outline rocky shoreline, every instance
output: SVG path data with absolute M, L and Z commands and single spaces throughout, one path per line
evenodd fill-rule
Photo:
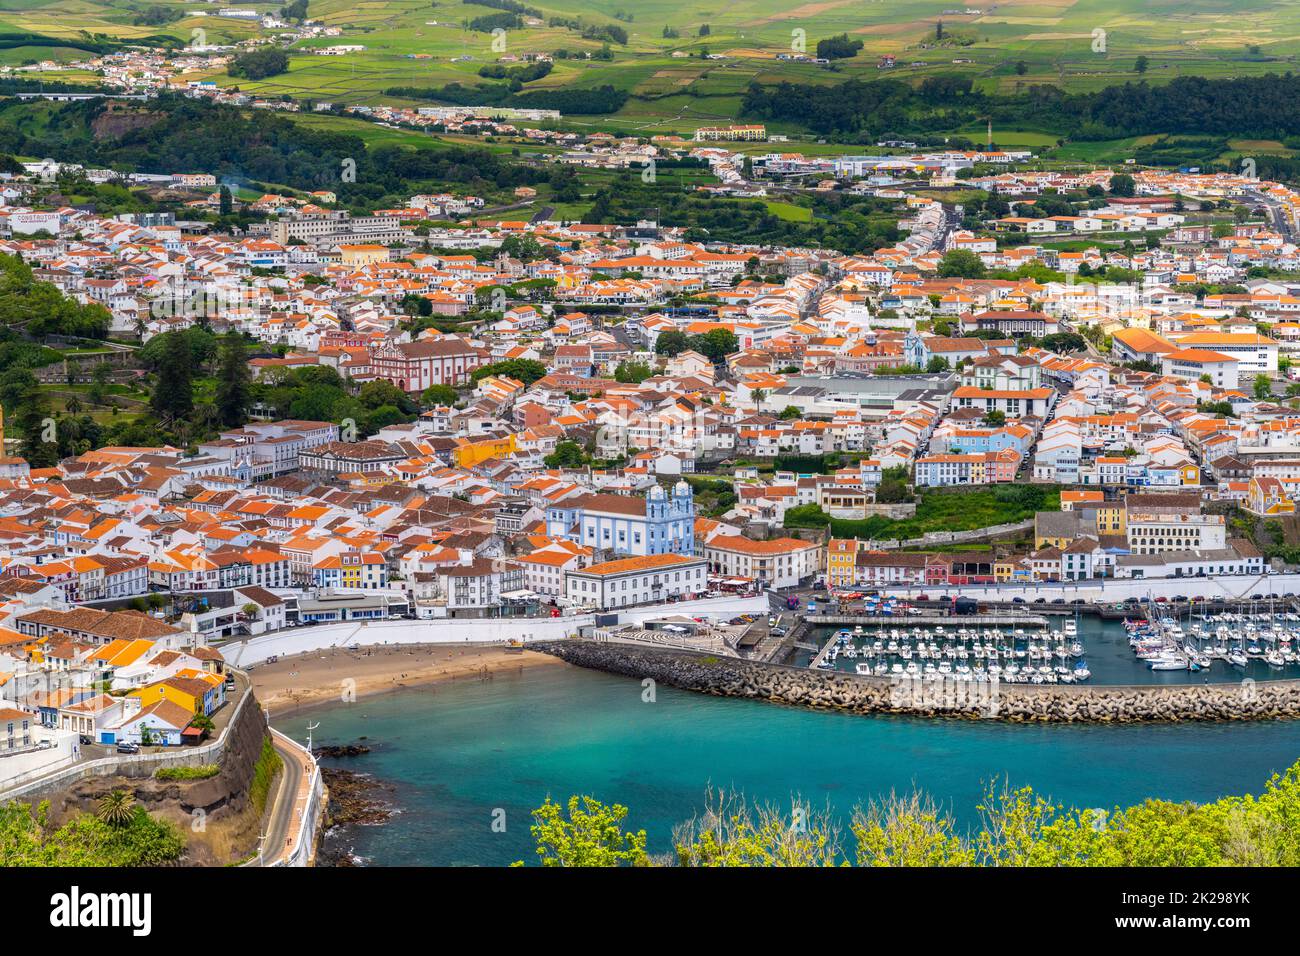
M 321 771 L 329 793 L 322 841 L 315 865 L 344 867 L 357 865 L 350 848 L 342 844 L 348 827 L 381 825 L 389 820 L 395 811 L 386 795 L 394 789 L 366 773 L 334 767 L 322 766 Z M 362 744 L 317 747 L 315 753 L 322 757 L 337 758 L 361 756 L 370 752 L 370 747 Z
M 579 640 L 564 640 L 529 645 L 572 664 L 710 694 L 861 713 L 991 719 L 1013 722 L 1095 722 L 1099 723 L 1258 720 L 1300 717 L 1300 681 L 1244 681 L 1232 684 L 1142 686 L 1043 685 L 961 682 L 948 678 L 878 678 L 792 667 L 671 649 Z

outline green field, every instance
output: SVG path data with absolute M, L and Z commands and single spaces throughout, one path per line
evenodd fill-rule
M 261 95 L 294 95 L 345 103 L 400 102 L 382 94 L 389 87 L 481 83 L 477 70 L 502 56 L 599 50 L 603 43 L 546 21 L 555 16 L 626 30 L 627 44 L 611 43 L 612 60 L 557 60 L 550 75 L 527 84 L 526 91 L 611 85 L 632 95 L 614 116 L 575 117 L 565 125 L 642 133 L 679 132 L 736 118 L 745 87 L 752 82 L 837 83 L 851 77 L 918 77 L 937 72 L 971 73 L 979 89 L 1009 93 L 1038 82 L 1082 91 L 1138 78 L 1137 57 L 1149 61 L 1144 79 L 1159 83 L 1180 75 L 1229 76 L 1291 70 L 1300 51 L 1300 5 L 1288 0 L 975 0 L 961 4 L 935 0 L 755 0 L 742 4 L 712 0 L 692 4 L 676 0 L 539 0 L 527 5 L 542 14 L 541 22 L 505 33 L 505 50 L 493 49 L 493 35 L 467 29 L 466 22 L 499 10 L 450 0 L 310 0 L 309 16 L 342 29 L 342 36 L 307 39 L 294 46 L 289 72 L 256 82 L 215 74 L 218 82 Z M 214 16 L 194 16 L 196 5 L 175 0 L 3 0 L 0 33 L 36 33 L 52 38 L 97 37 L 123 41 L 163 33 L 187 42 L 199 28 L 211 44 L 273 34 L 274 30 Z M 777 60 L 797 46 L 814 55 L 817 41 L 842 33 L 865 43 L 858 55 L 825 66 Z M 70 47 L 0 46 L 0 65 L 78 58 Z M 997 140 L 1006 146 L 1049 147 L 1055 137 L 1030 130 L 997 130 Z M 183 13 L 180 19 L 161 25 L 137 22 L 146 6 Z M 342 56 L 312 55 L 312 47 L 359 43 L 365 51 Z M 885 53 L 897 58 L 895 69 L 883 70 L 876 65 Z M 1097 144 L 1085 144 L 1099 155 L 1063 157 L 1086 161 L 1105 159 Z M 280 3 L 240 5 L 274 13 Z M 935 41 L 940 20 L 946 37 Z

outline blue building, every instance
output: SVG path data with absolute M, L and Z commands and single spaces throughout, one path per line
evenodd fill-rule
M 673 553 L 688 556 L 694 555 L 694 506 L 692 489 L 685 481 L 677 483 L 670 496 L 661 486 L 652 487 L 644 499 L 614 494 L 597 494 L 574 497 L 548 507 L 546 518 L 547 535 L 568 539 L 590 548 L 607 550 L 619 555 L 640 556 Z

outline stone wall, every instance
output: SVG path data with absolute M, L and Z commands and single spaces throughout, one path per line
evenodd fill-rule
M 902 679 L 867 677 L 706 655 L 672 649 L 568 640 L 535 643 L 532 649 L 552 654 L 572 664 L 715 695 L 764 700 L 778 703 L 845 710 L 864 714 L 885 713 L 994 719 L 1015 722 L 1102 722 L 1252 720 L 1300 717 L 1300 680 L 1168 686 L 1038 685 L 962 682 L 950 679 Z

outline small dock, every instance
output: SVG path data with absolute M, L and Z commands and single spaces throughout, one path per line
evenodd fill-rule
M 811 668 L 817 668 L 821 667 L 831 650 L 837 644 L 837 633 L 831 633 L 825 643 L 810 662 L 808 666 Z
M 895 615 L 889 616 L 838 614 L 809 614 L 804 619 L 808 624 L 816 626 L 855 626 L 892 627 L 896 628 L 917 626 L 1026 627 L 1047 628 L 1050 620 L 1045 616 L 1037 614 L 1001 614 L 945 615 L 924 613 L 917 615 Z

